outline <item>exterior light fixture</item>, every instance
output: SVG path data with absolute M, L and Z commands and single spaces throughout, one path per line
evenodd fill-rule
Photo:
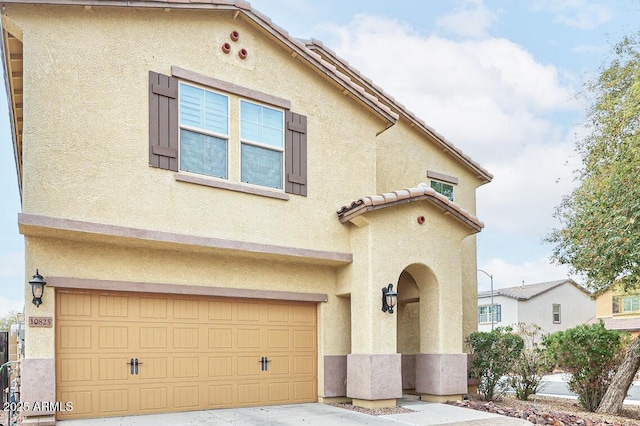
M 397 300 L 397 293 L 393 289 L 393 284 L 389 284 L 388 287 L 382 287 L 382 311 L 390 313 L 388 314 L 393 314 L 396 304 Z
M 32 303 L 39 307 L 40 304 L 42 304 L 42 297 L 44 292 L 44 288 L 46 284 L 43 278 L 36 269 L 36 273 L 29 282 L 31 286 L 33 297 Z

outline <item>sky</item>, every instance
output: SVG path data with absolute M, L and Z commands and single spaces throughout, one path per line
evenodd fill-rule
M 493 181 L 477 190 L 477 216 L 486 226 L 478 236 L 478 268 L 493 276 L 494 289 L 567 278 L 571 277 L 567 268 L 550 262 L 552 247 L 542 241 L 558 225 L 553 215 L 556 206 L 576 185 L 575 172 L 580 166 L 574 143 L 586 134 L 584 123 L 589 100 L 583 89 L 584 82 L 597 77 L 602 66 L 612 57 L 611 47 L 625 35 L 640 31 L 640 1 L 632 0 L 252 0 L 250 4 L 294 37 L 319 40 L 493 174 Z M 18 231 L 17 220 L 20 204 L 6 101 L 0 97 L 0 316 L 11 310 L 22 311 L 24 285 L 35 271 L 24 271 L 24 241 Z M 478 272 L 478 290 L 489 290 L 491 281 L 488 276 Z

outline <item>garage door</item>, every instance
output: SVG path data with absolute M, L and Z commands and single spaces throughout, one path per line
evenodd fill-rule
M 313 402 L 317 400 L 316 308 L 314 304 L 237 299 L 147 295 L 123 293 L 74 293 L 57 290 L 56 295 L 56 359 L 57 401 L 73 401 L 73 411 L 57 413 L 59 419 L 130 415 L 275 404 Z

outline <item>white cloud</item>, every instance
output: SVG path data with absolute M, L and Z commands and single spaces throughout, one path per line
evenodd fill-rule
M 492 275 L 493 275 L 494 289 L 513 287 L 523 284 L 532 284 L 570 278 L 568 267 L 551 264 L 547 258 L 541 258 L 517 264 L 505 262 L 503 259 L 494 258 L 479 267 L 481 269 Z M 483 291 L 490 290 L 490 279 L 480 272 L 478 275 L 478 287 L 479 291 Z
M 24 277 L 24 252 L 13 252 L 0 257 L 0 280 L 5 282 L 14 281 L 22 282 L 22 278 Z
M 607 51 L 607 48 L 602 46 L 590 44 L 583 44 L 585 45 L 581 45 L 575 46 L 572 50 L 573 52 L 578 53 L 585 53 L 592 54 L 594 53 L 601 54 Z
M 477 38 L 487 35 L 490 27 L 497 19 L 497 15 L 487 9 L 484 5 L 482 0 L 466 0 L 451 13 L 438 17 L 436 21 L 437 26 L 444 30 L 445 32 L 462 37 Z
M 541 241 L 557 224 L 552 216 L 557 205 L 561 202 L 563 196 L 568 194 L 575 188 L 574 172 L 579 166 L 579 158 L 575 153 L 572 143 L 567 142 L 555 144 L 538 143 L 528 145 L 505 161 L 488 162 L 487 166 L 494 174 L 494 179 L 491 184 L 480 188 L 478 192 L 478 215 L 485 223 L 487 230 L 505 233 L 514 233 L 527 237 L 539 237 Z
M 24 300 L 13 299 L 9 299 L 3 296 L 0 296 L 0 317 L 4 316 L 10 312 L 22 312 L 24 305 Z
M 420 33 L 406 23 L 360 14 L 349 25 L 333 29 L 338 42 L 329 44 L 342 57 L 490 171 L 494 176 L 494 181 L 478 190 L 478 217 L 485 222 L 482 250 L 492 257 L 512 258 L 517 251 L 520 259 L 527 259 L 527 247 L 506 247 L 495 242 L 506 235 L 514 241 L 530 241 L 536 243 L 534 257 L 544 256 L 540 246 L 542 240 L 556 224 L 552 216 L 563 195 L 569 194 L 575 185 L 573 172 L 579 164 L 574 148 L 574 133 L 579 132 L 584 107 L 576 100 L 574 84 L 579 87 L 579 78 L 555 67 L 538 62 L 533 55 L 521 46 L 508 40 L 490 37 L 456 40 Z M 505 285 L 516 285 L 524 278 L 527 282 L 551 280 L 566 277 L 566 271 L 543 259 L 530 264 L 514 265 L 510 270 L 506 261 L 500 261 L 509 275 Z
M 582 29 L 591 29 L 596 27 L 609 21 L 613 18 L 613 12 L 608 6 L 600 1 L 588 0 L 537 0 L 534 4 L 534 10 L 542 10 L 550 12 L 553 14 L 555 22 L 572 27 Z

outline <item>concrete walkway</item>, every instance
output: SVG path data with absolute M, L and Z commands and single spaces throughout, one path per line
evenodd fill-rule
M 532 425 L 527 421 L 445 404 L 423 402 L 407 398 L 398 401 L 398 405 L 413 410 L 412 413 L 373 416 L 324 404 L 314 403 L 231 409 L 224 409 L 178 413 L 82 420 L 69 420 L 56 422 L 60 426 L 183 426 L 208 425 L 266 426 L 289 425 L 339 426 L 358 425 L 393 425 L 397 426 L 406 425 L 424 426 L 435 425 L 464 426 L 515 426 Z

